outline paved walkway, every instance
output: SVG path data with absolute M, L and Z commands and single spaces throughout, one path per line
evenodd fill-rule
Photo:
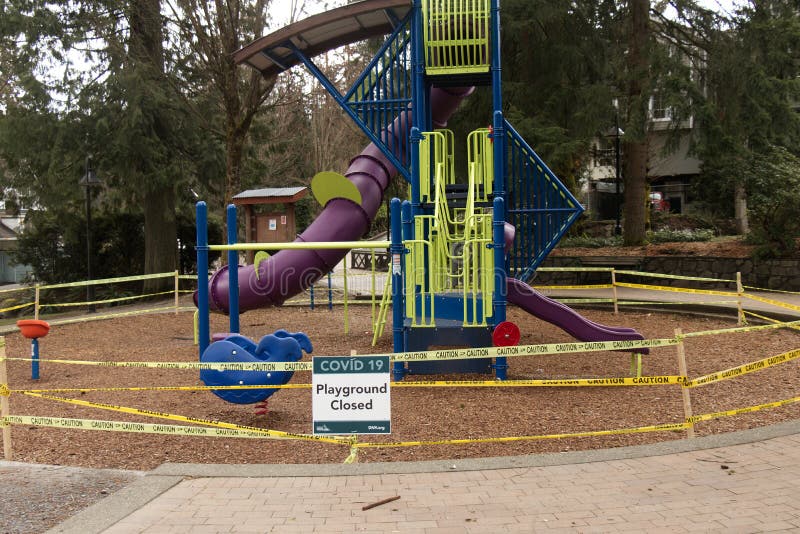
M 272 532 L 377 532 L 451 533 L 476 532 L 741 532 L 800 531 L 800 421 L 754 430 L 643 446 L 571 453 L 439 462 L 338 465 L 263 465 L 225 466 L 165 464 L 133 484 L 56 527 L 51 532 L 89 533 Z M 364 506 L 392 497 L 400 498 L 364 511 Z

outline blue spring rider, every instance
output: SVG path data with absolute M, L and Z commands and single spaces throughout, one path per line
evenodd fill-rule
M 219 341 L 210 344 L 201 356 L 200 361 L 204 363 L 288 362 L 300 361 L 304 352 L 311 353 L 313 349 L 309 337 L 302 332 L 292 333 L 280 329 L 274 333 L 263 336 L 258 344 L 246 337 L 239 334 L 232 334 Z M 201 380 L 208 386 L 255 385 L 284 385 L 293 377 L 293 371 L 268 372 L 264 371 L 236 371 L 230 370 L 220 371 L 203 369 L 200 373 Z M 278 390 L 272 389 L 212 390 L 215 395 L 228 402 L 239 404 L 252 404 L 262 402 Z

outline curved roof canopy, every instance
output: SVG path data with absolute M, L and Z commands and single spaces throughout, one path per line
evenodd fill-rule
M 298 64 L 301 60 L 293 53 L 292 45 L 301 51 L 309 58 L 335 48 L 370 38 L 391 33 L 394 29 L 412 8 L 412 0 L 362 0 L 308 18 L 286 26 L 275 32 L 256 40 L 234 53 L 234 61 L 238 64 L 245 63 L 260 71 L 266 77 L 273 76 Z

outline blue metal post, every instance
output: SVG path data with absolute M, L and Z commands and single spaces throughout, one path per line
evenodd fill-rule
M 390 247 L 391 259 L 391 280 L 393 323 L 393 349 L 395 353 L 404 351 L 403 333 L 404 325 L 402 277 L 402 263 L 403 250 L 401 220 L 401 204 L 399 198 L 393 198 L 390 203 L 390 223 L 391 243 Z M 405 364 L 401 362 L 395 362 L 393 372 L 395 381 L 402 380 L 405 374 Z
M 39 380 L 39 345 L 38 340 L 39 339 L 35 338 L 31 340 L 32 350 L 31 375 L 33 380 Z
M 229 299 L 229 329 L 230 333 L 239 333 L 240 329 L 239 318 L 239 296 L 238 263 L 238 251 L 229 249 L 228 254 Z M 235 245 L 237 242 L 237 219 L 236 206 L 232 204 L 228 204 L 226 212 L 227 216 L 227 239 L 228 245 Z
M 413 215 L 417 215 L 421 214 L 420 159 L 420 143 L 423 138 L 420 129 L 415 126 L 411 128 L 410 140 L 411 146 L 411 174 L 412 178 L 411 185 L 411 193 L 412 211 Z
M 207 206 L 205 202 L 201 201 L 196 204 L 196 237 L 198 304 L 198 348 L 200 357 L 208 346 L 210 337 L 209 316 L 208 271 L 208 244 L 207 221 Z
M 505 259 L 504 244 L 505 240 L 504 231 L 504 221 L 496 218 L 497 214 L 502 214 L 504 211 L 504 201 L 502 197 L 495 197 L 493 203 L 493 211 L 496 217 L 493 221 L 494 271 L 494 291 L 493 298 L 494 324 L 496 325 L 506 320 L 506 283 Z M 495 364 L 496 378 L 500 380 L 505 380 L 507 375 L 507 362 L 505 357 L 496 357 Z
M 314 296 L 314 286 L 313 284 L 309 287 L 310 297 L 310 309 L 313 310 L 315 309 Z
M 328 288 L 328 307 L 329 311 L 332 311 L 333 307 L 333 303 L 332 280 L 332 272 L 333 271 L 329 272 L 327 276 Z

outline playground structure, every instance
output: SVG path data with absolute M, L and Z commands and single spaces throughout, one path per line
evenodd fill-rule
M 339 263 L 350 248 L 389 247 L 391 256 L 391 291 L 384 291 L 383 317 L 391 301 L 394 352 L 425 350 L 432 346 L 491 347 L 492 332 L 506 320 L 507 301 L 585 341 L 642 340 L 642 336 L 633 329 L 601 326 L 535 291 L 527 284 L 542 261 L 584 209 L 502 115 L 499 0 L 362 0 L 301 21 L 251 43 L 235 54 L 236 63 L 246 63 L 269 77 L 303 63 L 372 142 L 352 161 L 345 175 L 325 171 L 315 176 L 310 187 L 324 209 L 304 233 L 273 256 L 239 269 L 237 250 L 266 249 L 253 244 L 246 247 L 236 244 L 235 210 L 228 210 L 228 245 L 207 245 L 205 203 L 198 203 L 198 294 L 200 354 L 209 346 L 208 309 L 230 314 L 230 333 L 237 333 L 239 311 L 278 305 L 308 287 Z M 381 35 L 389 35 L 368 66 L 347 91 L 341 92 L 312 61 L 313 56 L 342 45 Z M 492 88 L 491 128 L 481 127 L 468 134 L 466 176 L 457 176 L 453 133 L 443 128 L 462 100 L 480 85 Z M 409 373 L 496 372 L 497 379 L 506 379 L 505 357 L 451 361 L 394 363 L 395 380 Z M 377 212 L 390 181 L 399 175 L 410 184 L 410 199 L 391 201 L 391 242 L 360 242 Z M 228 265 L 207 278 L 209 250 L 228 250 Z

